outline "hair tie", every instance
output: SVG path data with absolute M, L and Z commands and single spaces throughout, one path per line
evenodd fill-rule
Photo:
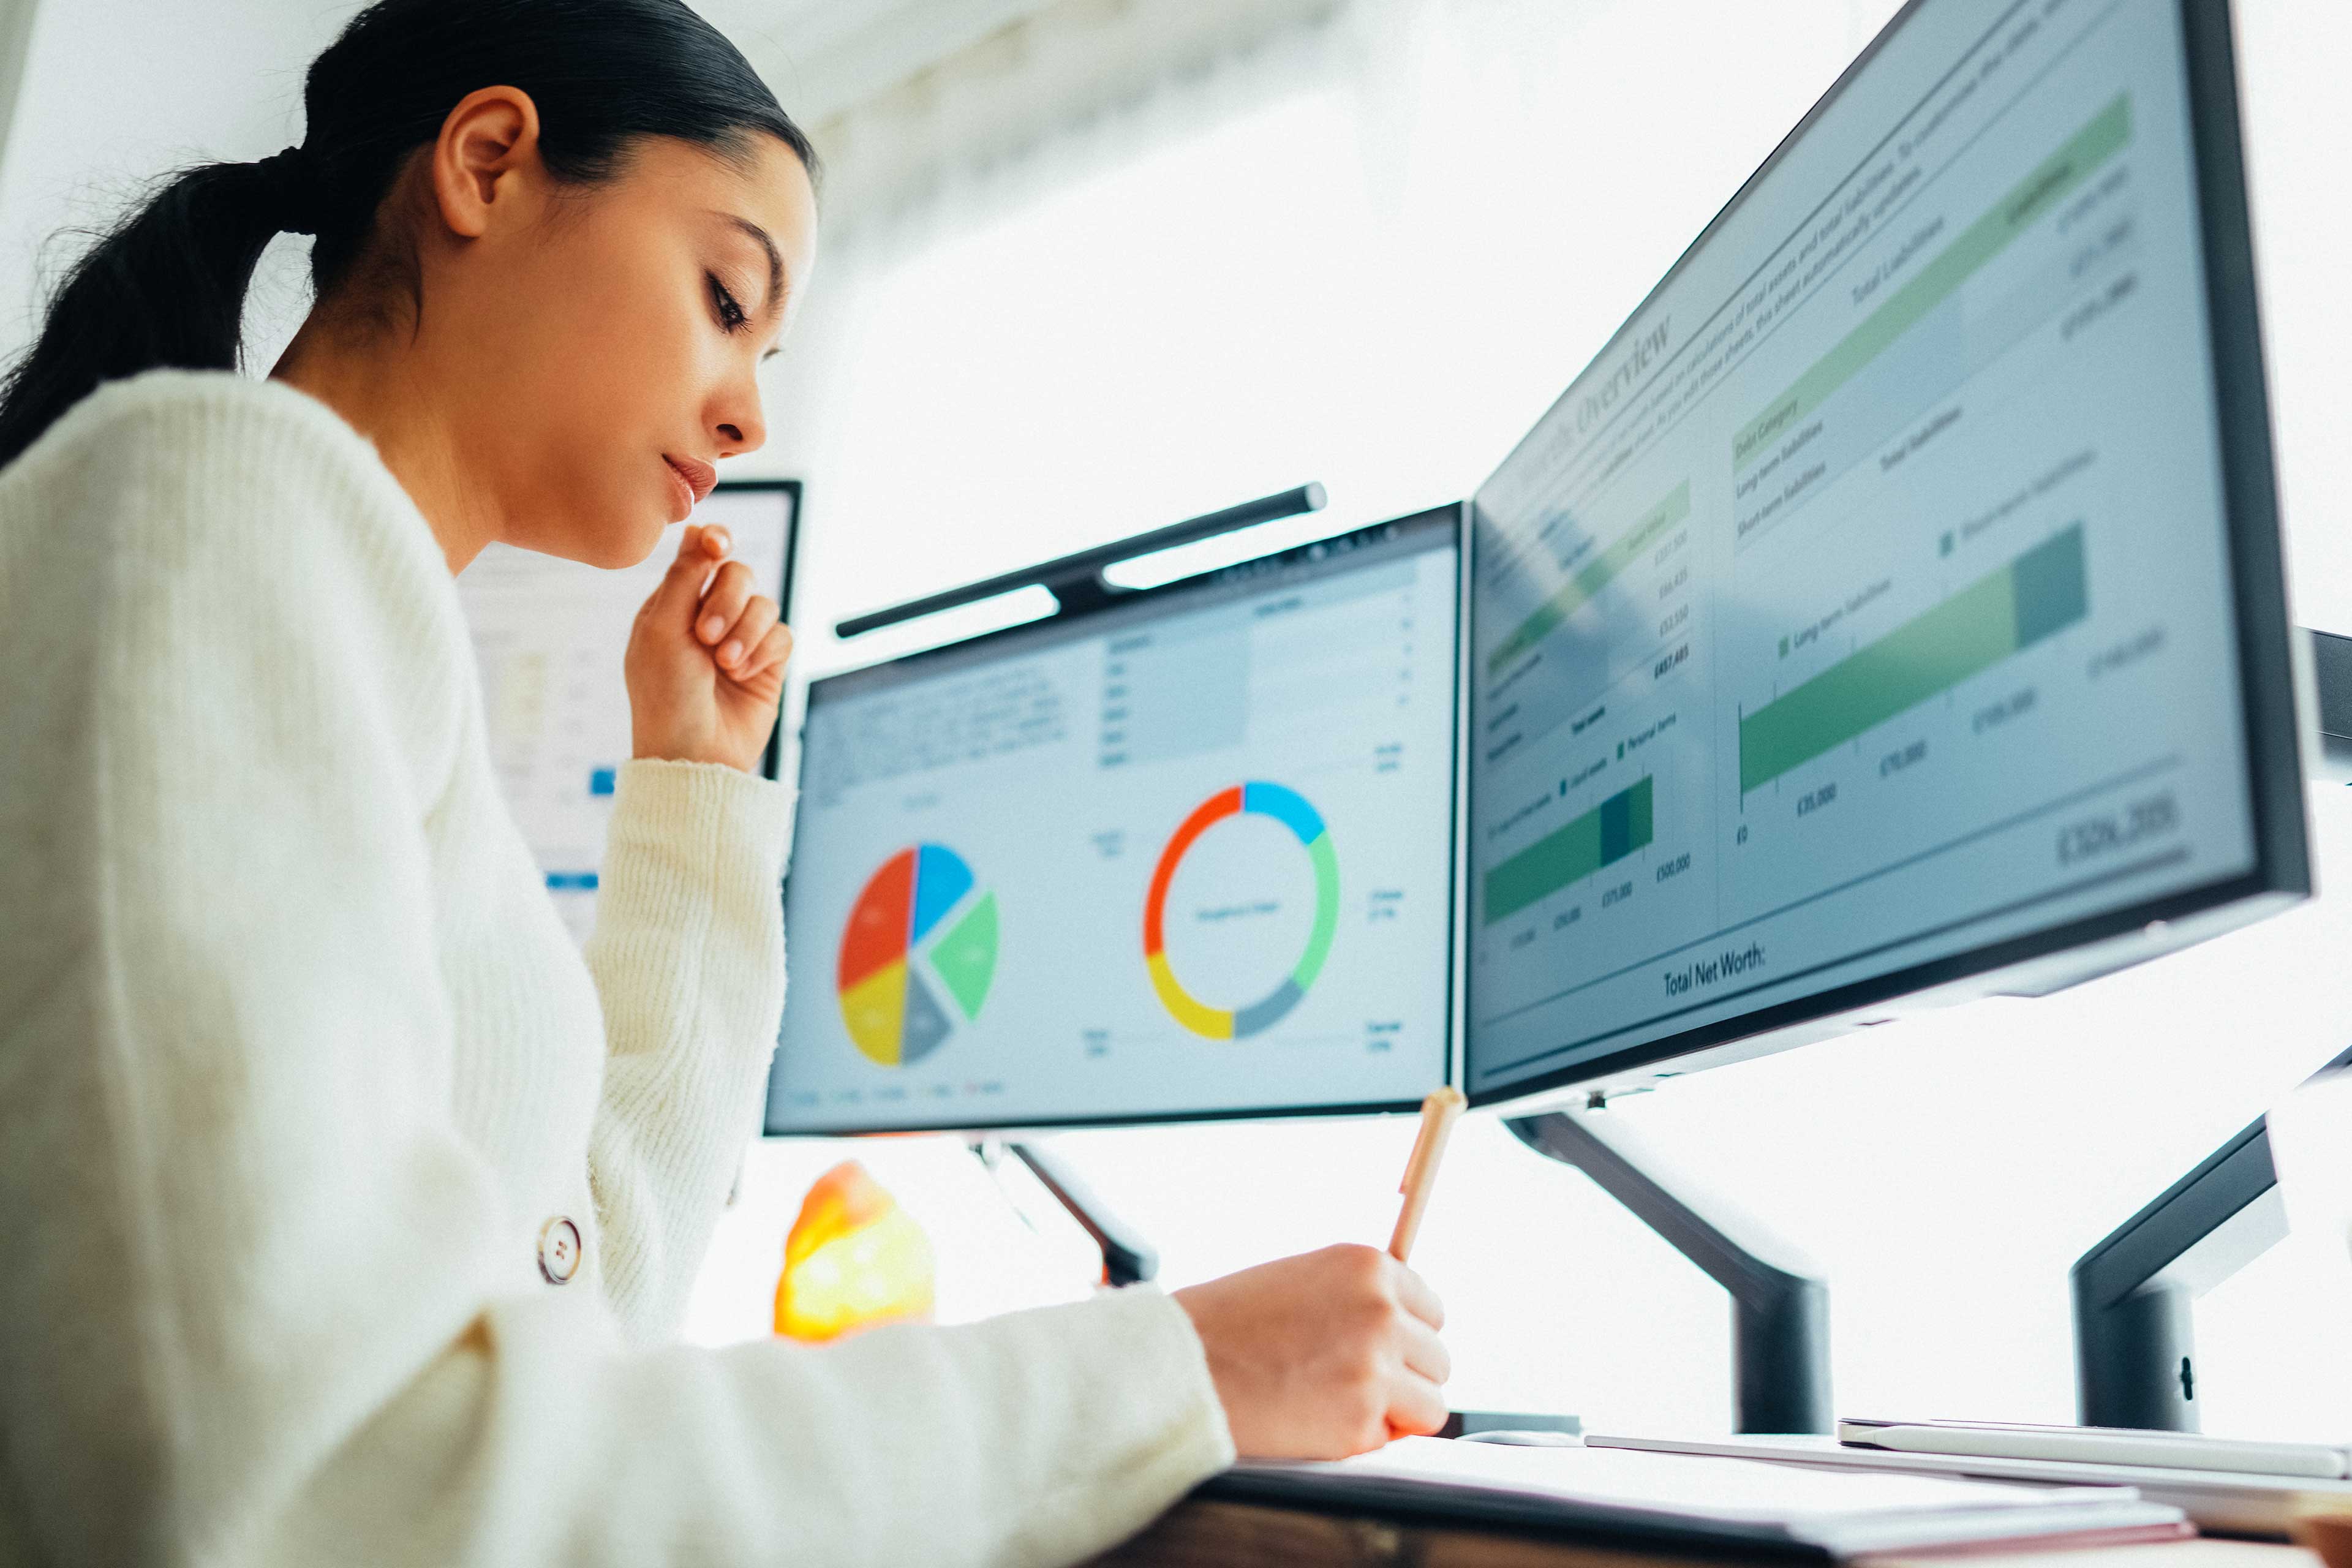
M 312 163 L 303 147 L 294 145 L 252 165 L 269 180 L 279 228 L 285 232 L 314 236 L 319 201 Z

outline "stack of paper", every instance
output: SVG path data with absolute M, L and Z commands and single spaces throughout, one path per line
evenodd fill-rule
M 1873 1552 L 2011 1541 L 2158 1539 L 2192 1533 L 2179 1509 L 2144 1501 L 2130 1486 L 2040 1488 L 1866 1472 L 1849 1473 L 1749 1460 L 1579 1447 L 1538 1447 L 1406 1437 L 1376 1452 L 1335 1463 L 1242 1464 L 1207 1485 L 1206 1495 L 1680 1542 L 1767 1545 L 1841 1558 Z
M 2130 1485 L 2146 1500 L 2178 1507 L 2204 1532 L 2288 1541 L 2298 1516 L 2311 1511 L 2352 1511 L 2352 1480 L 2037 1459 L 1907 1453 L 1845 1447 L 1828 1436 L 1742 1436 L 1703 1437 L 1594 1435 L 1585 1440 L 1597 1447 L 1769 1459 L 1849 1470 L 1873 1470 L 2022 1481 L 2046 1485 Z

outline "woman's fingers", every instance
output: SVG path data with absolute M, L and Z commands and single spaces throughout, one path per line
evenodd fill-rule
M 637 616 L 623 668 L 630 697 L 633 756 L 717 763 L 753 772 L 774 731 L 790 641 L 772 600 L 757 594 L 751 567 L 727 558 L 733 542 L 724 528 L 692 524 L 682 530 L 675 555 Z
M 1409 1371 L 1398 1378 L 1386 1418 L 1392 1434 L 1432 1436 L 1443 1428 L 1450 1414 L 1444 1394 L 1435 1383 Z
M 1435 1292 L 1422 1277 L 1404 1266 L 1399 1265 L 1392 1272 L 1397 1302 L 1410 1314 L 1433 1330 L 1443 1330 L 1444 1316 L 1442 1302 Z
M 732 673 L 744 669 L 746 659 L 778 620 L 778 609 L 773 600 L 755 594 L 748 602 L 716 649 L 716 657 L 721 668 Z
M 688 526 L 682 535 L 678 550 L 657 586 L 640 612 L 674 624 L 682 624 L 699 598 L 716 558 L 710 552 L 715 544 L 722 556 L 727 542 L 724 530 Z
M 751 650 L 740 668 L 730 674 L 740 683 L 756 682 L 772 670 L 780 670 L 788 662 L 793 646 L 792 635 L 787 627 L 780 623 L 771 626 Z
M 1449 1380 L 1452 1370 L 1450 1353 L 1436 1331 L 1418 1320 L 1408 1317 L 1401 1321 L 1398 1331 L 1401 1343 L 1401 1358 L 1405 1368 L 1433 1384 L 1442 1384 Z
M 695 635 L 701 643 L 715 648 L 722 642 L 729 628 L 740 617 L 755 589 L 751 569 L 740 561 L 729 560 L 721 564 L 712 578 L 695 616 Z
M 1443 1304 L 1426 1280 L 1405 1266 L 1394 1265 L 1386 1271 L 1398 1310 L 1392 1321 L 1391 1342 L 1401 1363 L 1390 1376 L 1390 1404 L 1385 1418 L 1390 1435 L 1432 1435 L 1442 1428 L 1450 1413 L 1441 1387 L 1452 1375 L 1451 1357 L 1438 1332 L 1444 1319 Z

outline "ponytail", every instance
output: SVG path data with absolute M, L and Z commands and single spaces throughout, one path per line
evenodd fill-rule
M 0 466 L 12 461 L 65 412 L 101 383 L 154 368 L 230 369 L 237 363 L 244 301 L 253 270 L 270 239 L 302 222 L 287 210 L 288 192 L 279 156 L 265 163 L 205 164 L 180 174 L 77 263 L 50 307 L 40 337 L 0 385 Z
M 409 153 L 436 139 L 446 112 L 473 89 L 508 84 L 531 94 L 541 112 L 541 154 L 555 179 L 585 185 L 613 175 L 635 139 L 661 134 L 734 152 L 761 133 L 784 141 L 814 176 L 817 162 L 806 138 L 730 43 L 679 0 L 381 0 L 361 13 L 309 70 L 304 92 L 309 131 L 304 144 L 257 163 L 204 164 L 178 174 L 77 263 L 48 309 L 39 338 L 0 382 L 0 466 L 12 462 L 71 406 L 102 383 L 157 368 L 233 370 L 238 363 L 244 301 L 258 258 L 279 232 L 315 234 L 310 269 L 315 294 L 323 298 L 348 276 L 372 237 L 377 209 Z

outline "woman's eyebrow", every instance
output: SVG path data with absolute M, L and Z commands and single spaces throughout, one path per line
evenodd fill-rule
M 765 254 L 768 267 L 768 282 L 767 303 L 772 310 L 777 305 L 783 291 L 783 267 L 779 250 L 769 233 L 761 226 L 741 216 L 730 214 L 719 214 L 731 226 L 755 241 Z

